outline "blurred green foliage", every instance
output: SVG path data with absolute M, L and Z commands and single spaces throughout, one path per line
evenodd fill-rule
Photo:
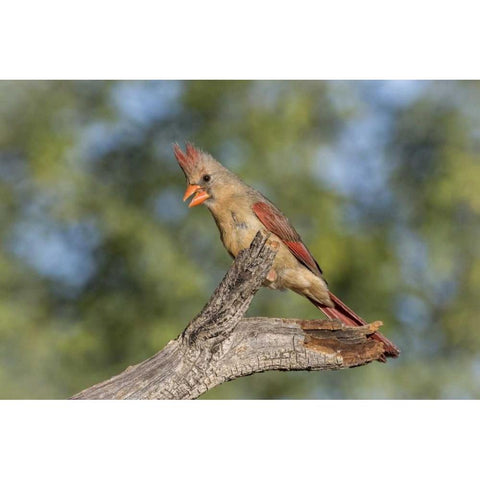
M 212 390 L 203 398 L 470 398 L 480 396 L 480 329 L 478 320 L 480 281 L 480 82 L 335 82 L 287 81 L 84 82 L 0 82 L 0 224 L 3 239 L 0 250 L 0 398 L 64 398 L 150 356 L 178 334 L 204 304 L 231 262 L 220 242 L 214 222 L 204 207 L 190 210 L 181 202 L 185 180 L 172 154 L 171 143 L 189 140 L 207 151 L 269 197 L 290 217 L 324 270 L 332 290 L 368 320 L 384 320 L 383 331 L 403 349 L 399 360 L 338 372 L 270 372 L 236 380 Z M 263 290 L 254 298 L 249 314 L 314 318 L 320 313 L 296 294 Z

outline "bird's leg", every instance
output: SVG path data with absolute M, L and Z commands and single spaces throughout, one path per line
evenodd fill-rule
M 274 268 L 271 268 L 268 273 L 266 277 L 264 282 L 264 286 L 270 286 L 270 288 L 275 288 L 271 285 L 277 280 L 278 276 L 277 273 Z M 276 251 L 277 251 L 280 245 L 278 241 L 273 239 L 268 238 L 270 239 L 267 239 L 267 243 L 270 247 Z

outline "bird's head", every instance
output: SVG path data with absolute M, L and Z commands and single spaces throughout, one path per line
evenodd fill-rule
M 232 185 L 232 180 L 236 177 L 218 162 L 209 154 L 198 149 L 188 142 L 184 153 L 176 143 L 173 148 L 175 156 L 186 177 L 187 185 L 183 200 L 185 201 L 193 195 L 194 195 L 188 207 L 196 206 L 206 202 L 207 206 L 211 205 L 215 200 L 227 195 Z

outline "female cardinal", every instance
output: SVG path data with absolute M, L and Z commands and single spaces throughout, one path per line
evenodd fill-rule
M 258 231 L 268 232 L 280 245 L 271 270 L 267 275 L 264 285 L 274 289 L 289 289 L 305 297 L 321 310 L 331 319 L 337 319 L 350 326 L 366 325 L 366 322 L 329 291 L 321 269 L 314 258 L 284 214 L 259 192 L 244 183 L 241 179 L 224 167 L 211 156 L 187 142 L 185 154 L 175 143 L 174 154 L 187 179 L 187 187 L 183 201 L 194 195 L 188 207 L 205 204 L 210 211 L 219 229 L 222 242 L 230 254 L 234 257 L 242 250 L 247 249 Z M 372 336 L 384 344 L 384 352 L 386 356 L 397 357 L 400 352 L 396 346 L 377 331 Z

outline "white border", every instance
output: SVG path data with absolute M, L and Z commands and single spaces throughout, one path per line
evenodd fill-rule
M 478 45 L 478 19 L 476 2 L 461 0 L 455 2 L 431 1 L 338 0 L 334 2 L 298 0 L 294 2 L 246 0 L 240 3 L 208 0 L 196 1 L 177 0 L 173 2 L 139 0 L 135 2 L 86 0 L 81 2 L 52 0 L 36 1 L 17 0 L 2 4 L 0 36 L 2 55 L 0 74 L 2 78 L 61 79 L 121 78 L 126 79 L 208 79 L 212 78 L 243 79 L 373 79 L 432 79 L 479 78 Z
M 149 478 L 153 475 L 160 478 L 329 478 L 431 478 L 440 473 L 442 478 L 470 478 L 477 470 L 477 443 L 474 438 L 479 427 L 478 402 L 468 401 L 202 401 L 195 402 L 101 401 L 5 401 L 0 403 L 2 430 L 0 443 L 3 478 Z

